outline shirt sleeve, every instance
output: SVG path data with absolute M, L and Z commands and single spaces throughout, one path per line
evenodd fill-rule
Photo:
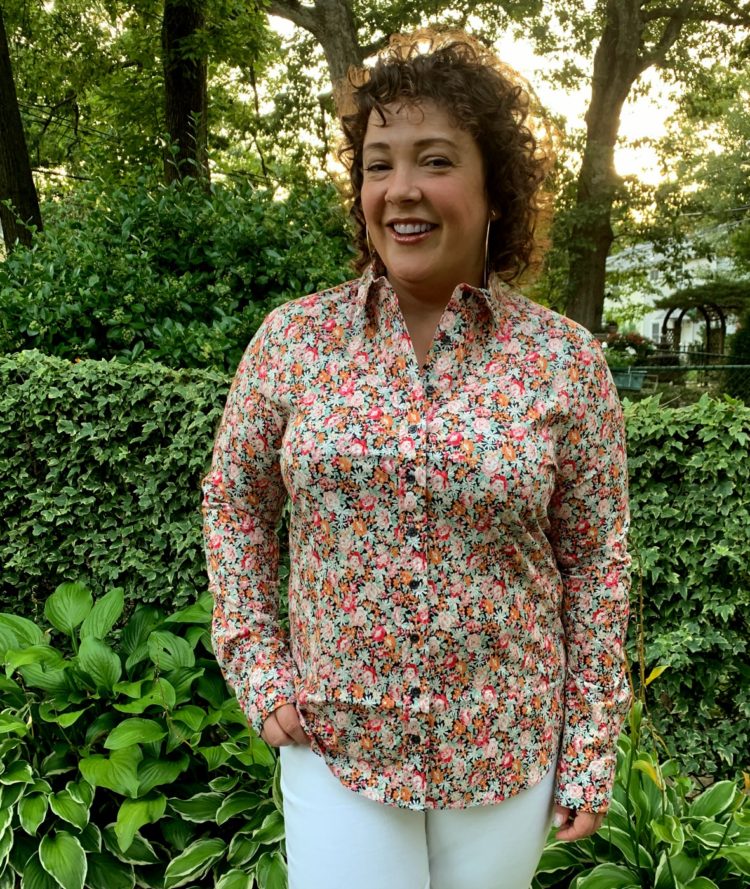
M 626 546 L 630 518 L 624 420 L 618 395 L 599 343 L 594 339 L 579 352 L 568 369 L 568 408 L 558 436 L 557 479 L 549 510 L 550 539 L 563 582 L 562 620 L 567 657 L 567 669 L 564 694 L 565 718 L 557 770 L 555 800 L 561 805 L 589 813 L 604 812 L 608 808 L 614 781 L 617 739 L 628 710 L 631 695 L 624 651 L 629 610 L 630 560 Z
M 285 410 L 274 392 L 274 360 L 278 361 L 278 350 L 269 342 L 273 328 L 271 311 L 247 347 L 232 383 L 214 445 L 211 469 L 202 481 L 203 534 L 210 590 L 214 597 L 212 641 L 218 662 L 252 728 L 259 734 L 265 720 L 276 707 L 295 701 L 293 663 L 286 634 L 278 622 L 278 577 L 279 549 L 277 528 L 286 495 L 279 463 L 279 452 L 286 422 Z

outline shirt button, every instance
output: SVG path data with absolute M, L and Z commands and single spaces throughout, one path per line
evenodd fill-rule
M 419 642 L 420 638 L 420 634 L 416 632 L 410 634 L 409 638 L 411 642 L 415 643 Z
M 409 484 L 414 483 L 415 479 L 415 474 L 414 470 L 410 469 L 408 469 L 406 473 L 406 480 Z
M 417 719 L 411 718 L 405 730 L 407 734 L 413 735 L 421 737 L 421 733 L 419 723 Z
M 425 388 L 425 395 L 427 398 L 431 398 L 434 396 L 435 390 L 434 386 L 431 384 L 427 384 Z
M 412 699 L 415 699 L 419 697 L 420 693 L 420 688 L 416 686 L 414 687 L 413 687 L 409 690 L 409 694 Z
M 420 580 L 415 578 L 411 580 L 409 585 L 412 590 L 415 590 L 419 588 L 420 584 Z

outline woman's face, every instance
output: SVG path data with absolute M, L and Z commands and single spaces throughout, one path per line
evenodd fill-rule
M 433 301 L 448 298 L 459 283 L 482 286 L 486 232 L 489 215 L 483 160 L 476 142 L 469 133 L 455 126 L 448 114 L 433 102 L 425 101 L 418 106 L 387 105 L 384 124 L 377 113 L 371 113 L 363 144 L 363 183 L 361 193 L 362 207 L 372 243 L 386 267 L 389 281 L 399 295 L 410 295 Z

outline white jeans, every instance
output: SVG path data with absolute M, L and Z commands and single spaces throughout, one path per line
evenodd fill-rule
M 454 809 L 409 810 L 375 802 L 343 786 L 328 768 L 324 760 L 306 746 L 295 744 L 280 747 L 281 773 L 290 889 L 528 889 L 537 866 L 550 828 L 553 812 L 554 764 L 540 783 L 496 805 Z

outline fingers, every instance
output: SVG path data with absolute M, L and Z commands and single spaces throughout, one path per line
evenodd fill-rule
M 309 745 L 309 740 L 302 727 L 299 718 L 296 708 L 293 704 L 286 704 L 274 711 L 280 727 L 288 737 L 292 738 L 293 742 L 305 745 Z
M 565 821 L 557 833 L 555 839 L 562 841 L 575 841 L 591 835 L 597 831 L 603 822 L 605 813 L 589 813 L 579 812 L 560 806 L 556 806 L 556 813 L 560 812 L 564 816 L 567 812 L 569 820 Z
M 285 704 L 273 711 L 265 720 L 260 737 L 271 746 L 282 746 L 297 743 L 307 746 L 311 744 L 302 727 L 294 704 Z
M 260 736 L 265 742 L 271 746 L 277 747 L 294 743 L 293 739 L 280 728 L 275 717 L 271 714 L 266 720 Z

